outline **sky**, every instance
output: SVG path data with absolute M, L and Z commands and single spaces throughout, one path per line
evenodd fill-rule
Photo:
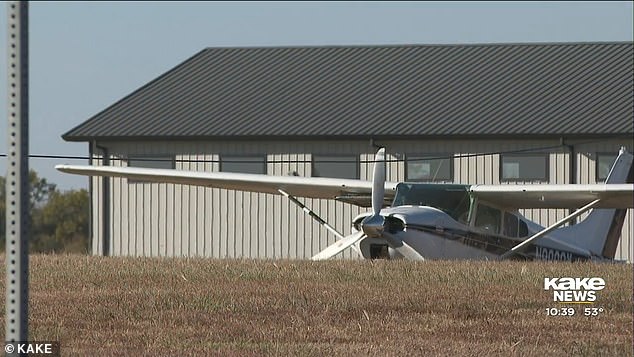
M 68 143 L 60 138 L 63 134 L 206 47 L 421 44 L 526 43 L 633 41 L 633 2 L 497 2 L 29 2 L 29 68 L 30 154 L 88 156 L 88 143 Z M 85 164 L 86 160 L 50 159 L 30 159 L 30 167 L 62 190 L 88 188 L 88 178 L 58 173 L 52 167 L 60 163 Z M 0 125 L 0 154 L 7 153 L 7 69 L 7 3 L 3 2 L 0 12 L 0 37 L 3 49 L 0 53 L 0 94 L 3 98 Z M 6 174 L 6 157 L 0 157 L 0 173 Z

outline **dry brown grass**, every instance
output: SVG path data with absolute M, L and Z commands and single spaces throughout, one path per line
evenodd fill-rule
M 340 261 L 320 262 L 262 261 L 223 261 L 204 259 L 105 258 L 74 255 L 31 256 L 30 338 L 36 340 L 61 340 L 62 355 L 290 355 L 294 356 L 349 355 L 472 355 L 602 355 L 626 356 L 632 353 L 632 265 L 501 262 L 450 262 Z M 579 306 L 575 317 L 547 317 L 544 309 L 558 306 L 552 299 L 552 293 L 543 290 L 543 278 L 557 276 L 597 276 L 605 278 L 607 287 L 599 293 L 598 305 L 606 310 L 598 317 L 584 317 Z

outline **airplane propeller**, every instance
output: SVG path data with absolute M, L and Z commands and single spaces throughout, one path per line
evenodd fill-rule
M 380 148 L 376 154 L 373 172 L 372 201 L 372 205 L 373 215 L 365 218 L 361 223 L 363 231 L 368 237 L 376 238 L 380 238 L 384 230 L 385 218 L 380 213 L 383 206 L 385 187 L 385 148 Z
M 372 209 L 374 215 L 379 215 L 381 210 L 383 206 L 385 193 L 385 174 L 386 170 L 385 155 L 385 148 L 380 148 L 377 152 L 375 156 L 373 172 L 372 202 Z
M 312 260 L 323 260 L 331 258 L 366 237 L 384 239 L 390 247 L 405 257 L 412 260 L 424 260 L 424 258 L 414 249 L 401 239 L 396 236 L 385 231 L 385 218 L 380 213 L 383 206 L 385 191 L 385 173 L 386 169 L 385 156 L 385 148 L 380 148 L 375 155 L 373 174 L 372 199 L 372 208 L 373 214 L 365 218 L 361 223 L 362 231 L 349 235 L 329 246 L 316 255 L 312 257 Z
M 387 241 L 389 246 L 395 250 L 400 254 L 409 260 L 423 261 L 425 259 L 417 251 L 401 239 L 399 239 L 392 235 L 386 232 L 383 233 L 383 238 Z
M 364 232 L 356 232 L 341 239 L 326 248 L 311 258 L 313 261 L 322 260 L 326 260 L 331 258 L 348 248 L 360 240 L 365 237 Z

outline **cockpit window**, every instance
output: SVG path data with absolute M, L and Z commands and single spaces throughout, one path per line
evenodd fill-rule
M 470 198 L 467 190 L 467 186 L 457 185 L 428 184 L 400 183 L 397 188 L 393 204 L 393 206 L 413 205 L 420 206 L 430 206 L 442 210 L 454 219 L 464 223 L 468 223 L 468 215 L 470 204 Z
M 500 210 L 483 204 L 479 204 L 477 208 L 476 218 L 475 222 L 475 226 L 491 233 L 497 234 L 500 232 L 501 216 L 501 212 Z
M 524 237 L 528 235 L 528 228 L 525 222 L 520 219 L 515 215 L 506 211 L 504 214 L 504 230 L 503 235 L 510 237 Z

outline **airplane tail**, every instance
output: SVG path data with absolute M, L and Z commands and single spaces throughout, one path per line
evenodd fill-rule
M 588 216 L 579 223 L 575 225 L 559 229 L 561 239 L 574 245 L 587 249 L 594 255 L 612 259 L 614 258 L 617 246 L 620 238 L 625 217 L 627 213 L 627 209 L 593 209 Z M 606 183 L 611 184 L 629 183 L 633 182 L 633 155 L 622 148 L 607 177 Z

